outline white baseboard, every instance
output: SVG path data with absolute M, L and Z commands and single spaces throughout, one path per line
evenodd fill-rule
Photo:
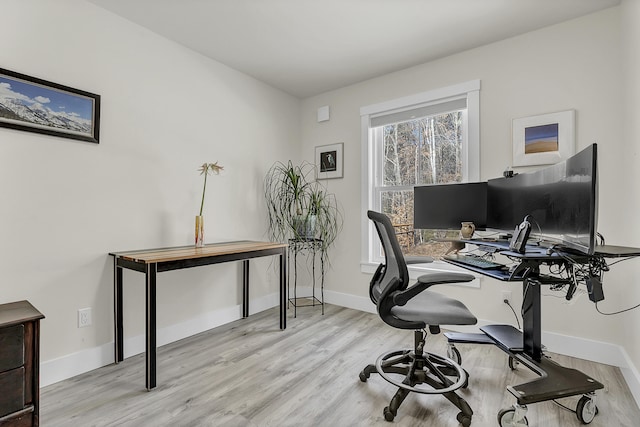
M 43 387 L 110 364 L 114 363 L 114 341 L 106 344 L 74 353 L 58 358 L 41 362 L 40 367 L 40 386 Z M 205 331 L 242 318 L 242 309 L 241 305 L 234 306 L 206 313 L 181 323 L 162 328 L 157 330 L 157 345 L 161 346 Z M 250 300 L 250 315 L 279 305 L 278 293 L 273 293 L 261 298 Z M 125 358 L 145 352 L 145 338 L 143 334 L 130 338 L 126 338 L 124 344 Z
M 543 332 L 543 341 L 548 350 L 552 352 L 619 367 L 639 407 L 640 405 L 640 375 L 625 350 L 619 345 L 547 332 Z M 114 362 L 114 343 L 110 343 L 71 354 L 55 359 L 41 362 L 40 371 L 40 386 L 43 387 L 110 364 Z M 241 318 L 241 305 L 231 307 L 209 312 L 184 322 L 157 330 L 157 339 L 158 347 L 231 322 Z M 327 303 L 371 313 L 376 313 L 375 307 L 368 298 L 332 291 L 325 291 L 324 296 Z M 250 301 L 250 315 L 279 305 L 279 297 L 276 292 L 261 298 Z M 125 358 L 144 352 L 145 340 L 143 335 L 125 339 Z M 479 332 L 479 327 L 495 323 L 487 320 L 479 320 L 477 325 L 449 328 L 461 332 Z M 299 295 L 308 295 L 311 289 L 299 288 Z
M 631 361 L 628 355 L 623 348 L 623 354 L 626 360 L 626 367 L 620 367 L 621 370 L 627 384 L 628 385 L 637 405 L 640 407 L 640 374 Z

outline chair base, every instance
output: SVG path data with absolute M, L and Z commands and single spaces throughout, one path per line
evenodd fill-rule
M 410 392 L 425 394 L 441 394 L 461 411 L 456 418 L 464 427 L 470 426 L 473 412 L 467 402 L 455 392 L 460 388 L 466 388 L 468 381 L 468 375 L 462 367 L 451 359 L 423 351 L 426 334 L 421 331 L 416 331 L 416 346 L 414 350 L 392 351 L 381 355 L 377 360 L 375 365 L 369 365 L 363 369 L 359 375 L 361 381 L 366 382 L 372 373 L 378 373 L 387 381 L 399 388 L 391 400 L 389 406 L 385 407 L 383 413 L 386 421 L 393 421 L 401 404 Z

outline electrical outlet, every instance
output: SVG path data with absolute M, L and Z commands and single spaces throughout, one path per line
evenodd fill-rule
M 507 290 L 503 290 L 501 294 L 501 302 L 506 303 L 507 301 L 510 305 L 511 302 L 512 294 L 512 292 Z
M 81 328 L 91 326 L 92 322 L 92 312 L 90 306 L 89 308 L 85 308 L 81 309 L 78 310 L 78 328 Z

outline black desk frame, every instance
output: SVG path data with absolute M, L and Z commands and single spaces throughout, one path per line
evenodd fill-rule
M 504 270 L 483 270 L 449 260 L 447 262 L 502 281 L 523 281 L 523 300 L 522 307 L 523 333 L 508 325 L 490 325 L 480 329 L 491 338 L 490 342 L 496 345 L 514 359 L 522 363 L 541 377 L 523 384 L 507 387 L 508 391 L 516 397 L 518 405 L 516 407 L 517 417 L 523 417 L 526 412 L 526 405 L 539 402 L 583 394 L 593 397 L 595 391 L 604 387 L 601 383 L 579 371 L 561 366 L 545 356 L 543 352 L 541 318 L 541 289 L 542 285 L 572 284 L 571 280 L 540 274 L 540 266 L 544 264 L 563 264 L 569 268 L 573 268 L 571 263 L 584 264 L 589 262 L 591 256 L 558 251 L 548 253 L 546 248 L 530 247 L 524 254 L 508 251 L 508 242 L 488 242 L 481 240 L 464 240 L 463 242 L 493 249 L 512 258 L 519 258 L 519 265 L 512 271 Z M 447 333 L 450 343 L 487 343 L 486 337 L 481 334 L 456 334 Z
M 156 279 L 157 273 L 174 270 L 228 262 L 237 261 L 243 261 L 243 276 L 242 317 L 249 317 L 249 259 L 268 256 L 279 256 L 280 287 L 280 330 L 286 329 L 286 311 L 287 307 L 286 294 L 287 246 L 277 248 L 251 250 L 235 253 L 221 254 L 203 257 L 149 263 L 133 261 L 122 257 L 128 254 L 141 251 L 119 252 L 110 253 L 114 258 L 114 342 L 115 364 L 124 360 L 123 311 L 123 269 L 128 269 L 140 272 L 145 274 L 145 296 L 146 306 L 145 313 L 146 383 L 146 387 L 149 391 L 157 386 L 156 350 L 157 346 L 156 337 Z

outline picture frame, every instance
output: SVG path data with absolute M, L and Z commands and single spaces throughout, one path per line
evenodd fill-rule
M 513 166 L 526 166 L 554 164 L 573 155 L 575 150 L 575 110 L 568 110 L 559 112 L 521 118 L 513 119 L 512 126 Z
M 337 143 L 328 145 L 318 146 L 315 149 L 315 161 L 317 174 L 316 179 L 324 179 L 343 178 L 343 143 Z
M 5 69 L 0 68 L 0 127 L 84 141 L 99 144 L 100 114 L 100 95 L 95 94 Z

